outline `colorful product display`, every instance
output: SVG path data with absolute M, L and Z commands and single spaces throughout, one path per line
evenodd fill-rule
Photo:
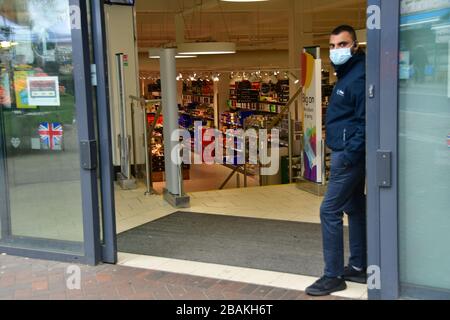
M 29 105 L 29 99 L 28 94 L 27 81 L 28 77 L 34 76 L 34 71 L 14 71 L 14 85 L 16 96 L 16 107 L 19 109 L 35 109 L 36 106 Z

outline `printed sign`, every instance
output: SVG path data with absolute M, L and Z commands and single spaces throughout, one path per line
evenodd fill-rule
M 305 50 L 302 56 L 302 83 L 304 90 L 303 94 L 304 116 L 304 160 L 303 175 L 307 180 L 318 183 L 322 183 L 323 179 L 322 172 L 323 165 L 322 152 L 322 98 L 321 75 L 322 65 L 321 58 L 317 59 Z M 320 58 L 320 53 L 316 55 Z
M 60 102 L 59 85 L 58 77 L 28 77 L 27 81 L 28 91 L 28 95 L 29 103 L 34 105 L 43 106 L 60 106 Z
M 16 100 L 16 107 L 19 109 L 35 109 L 37 106 L 30 104 L 28 92 L 27 87 L 27 77 L 34 75 L 34 71 L 15 71 L 14 74 L 14 85 Z
M 48 150 L 55 150 L 60 151 L 62 150 L 63 134 L 63 126 L 59 123 L 50 123 L 46 122 L 40 124 L 38 131 L 40 137 L 41 143 L 41 149 Z
M 71 29 L 74 30 L 80 30 L 81 28 L 81 11 L 79 6 L 75 5 L 71 5 L 70 8 L 70 15 Z

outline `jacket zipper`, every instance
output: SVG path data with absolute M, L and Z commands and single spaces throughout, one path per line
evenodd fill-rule
M 344 128 L 343 138 L 344 144 L 346 141 L 346 134 L 347 130 L 345 129 Z

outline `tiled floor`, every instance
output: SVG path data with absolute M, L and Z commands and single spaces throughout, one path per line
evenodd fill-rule
M 142 256 L 125 253 L 119 253 L 119 265 L 151 270 L 156 270 L 181 274 L 198 276 L 207 278 L 239 282 L 280 288 L 288 290 L 303 291 L 310 285 L 315 282 L 318 278 L 269 271 L 244 268 L 189 261 L 147 256 Z M 367 291 L 365 286 L 352 283 L 347 283 L 347 290 L 333 294 L 333 296 L 354 299 L 367 299 Z
M 217 190 L 225 181 L 233 170 L 228 167 L 218 164 L 212 165 L 203 164 L 199 165 L 191 165 L 190 172 L 190 179 L 184 181 L 185 192 L 191 193 L 212 190 Z M 236 173 L 223 188 L 226 189 L 230 189 L 237 188 L 238 185 Z M 259 186 L 259 181 L 257 177 L 248 176 L 247 181 L 248 186 Z M 162 194 L 163 189 L 165 186 L 165 182 L 154 183 L 154 188 L 158 193 Z M 239 174 L 239 184 L 244 187 L 244 178 L 243 174 Z
M 0 255 L 0 300 L 28 300 L 32 299 L 41 300 L 159 300 L 260 300 L 264 299 L 275 300 L 308 300 L 312 298 L 299 291 L 277 288 L 272 286 L 252 284 L 230 280 L 224 280 L 205 278 L 194 275 L 179 274 L 155 270 L 146 270 L 121 265 L 80 266 L 80 287 L 70 289 L 68 283 L 73 285 L 77 282 L 71 281 L 72 265 L 64 263 L 36 260 Z M 342 299 L 338 297 L 325 297 L 320 299 L 333 300 Z
M 301 222 L 320 223 L 319 211 L 322 198 L 297 189 L 296 185 L 279 185 L 281 186 L 258 187 L 189 193 L 191 197 L 191 208 L 182 210 L 201 213 L 242 216 L 265 219 L 275 219 Z M 266 271 L 180 260 L 120 253 L 119 258 L 120 265 L 146 269 L 200 276 L 210 278 L 243 282 L 266 286 L 272 286 L 289 290 L 303 291 L 317 279 L 310 277 Z M 117 212 L 117 224 L 119 233 L 178 211 L 165 203 L 161 196 L 144 196 L 144 190 L 142 186 L 140 189 L 130 191 L 116 190 Z M 365 285 L 348 284 L 348 290 L 337 294 L 335 296 L 357 299 L 366 299 L 367 291 Z
M 191 200 L 191 208 L 182 210 L 192 212 L 227 215 L 231 215 L 247 217 L 316 223 L 320 223 L 319 211 L 322 198 L 300 190 L 294 185 L 258 187 L 189 193 Z M 116 206 L 117 224 L 119 233 L 178 211 L 166 203 L 160 195 L 145 196 L 143 185 L 139 189 L 127 191 L 116 189 Z

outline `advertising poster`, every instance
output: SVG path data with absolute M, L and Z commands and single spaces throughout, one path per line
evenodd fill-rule
M 304 91 L 303 94 L 304 116 L 304 161 L 303 174 L 304 178 L 310 181 L 318 183 L 322 183 L 323 180 L 322 173 L 323 166 L 322 161 L 322 98 L 321 75 L 322 65 L 321 60 L 315 57 L 320 57 L 320 54 L 313 55 L 305 50 L 302 56 L 302 78 Z M 312 48 L 315 50 L 318 48 Z
M 11 96 L 10 87 L 9 74 L 7 73 L 3 70 L 1 70 L 0 73 L 0 105 L 1 105 L 6 108 L 11 108 Z
M 60 106 L 59 82 L 58 77 L 28 77 L 27 82 L 29 103 L 33 105 L 44 106 Z
M 16 105 L 17 109 L 33 109 L 38 108 L 34 105 L 30 104 L 28 95 L 27 82 L 28 77 L 33 75 L 35 71 L 14 71 L 14 87 L 16 99 Z

